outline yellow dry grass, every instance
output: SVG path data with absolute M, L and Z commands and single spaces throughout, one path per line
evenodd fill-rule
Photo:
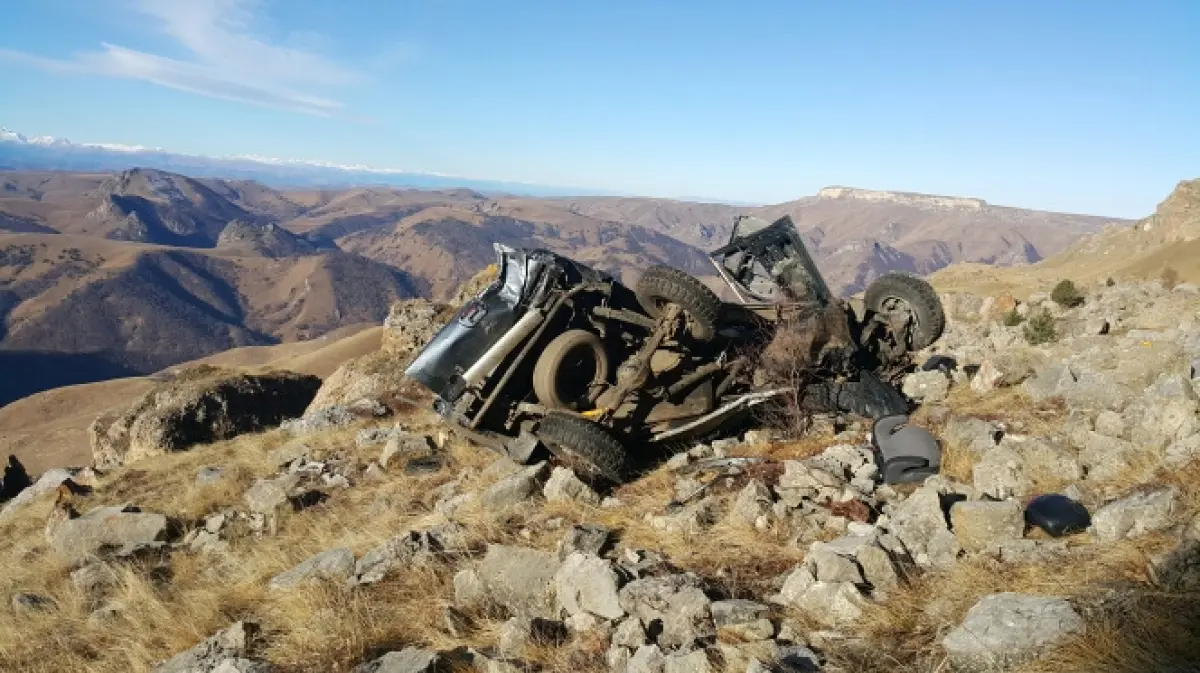
M 360 555 L 405 530 L 441 521 L 432 511 L 435 488 L 459 479 L 463 490 L 480 491 L 505 474 L 493 453 L 453 441 L 448 444 L 449 467 L 429 476 L 406 476 L 395 470 L 383 482 L 335 492 L 324 504 L 283 516 L 278 535 L 234 540 L 227 554 L 174 553 L 160 566 L 150 561 L 117 566 L 118 584 L 106 601 L 90 602 L 71 586 L 70 570 L 51 554 L 42 532 L 51 504 L 46 498 L 1 524 L 0 598 L 27 591 L 52 598 L 54 609 L 22 614 L 0 609 L 0 669 L 35 673 L 144 671 L 240 619 L 256 620 L 263 628 L 263 649 L 257 653 L 281 671 L 347 671 L 364 660 L 411 645 L 442 649 L 495 646 L 505 615 L 492 609 L 467 612 L 468 627 L 453 636 L 447 629 L 443 610 L 453 603 L 454 562 L 437 562 L 394 572 L 378 584 L 352 591 L 327 583 L 273 593 L 266 588 L 270 578 L 318 552 L 343 546 Z M 1163 533 L 1114 544 L 1096 544 L 1086 535 L 1069 541 L 1075 553 L 1054 564 L 1004 565 L 981 558 L 964 559 L 951 571 L 913 575 L 911 582 L 869 607 L 848 638 L 827 643 L 823 653 L 846 671 L 946 671 L 940 640 L 982 596 L 1001 590 L 1071 597 L 1082 604 L 1097 603 L 1115 586 L 1129 596 L 1119 609 L 1088 612 L 1088 631 L 1024 670 L 1030 673 L 1092 671 L 1189 670 L 1187 661 L 1199 661 L 1195 597 L 1162 596 L 1147 583 L 1147 560 L 1170 547 L 1174 540 Z M 622 505 L 610 508 L 556 501 L 500 513 L 469 503 L 454 516 L 477 549 L 488 543 L 518 544 L 553 552 L 570 524 L 597 523 L 612 529 L 622 546 L 659 551 L 681 570 L 697 572 L 725 595 L 761 600 L 775 591 L 777 579 L 803 560 L 804 550 L 777 527 L 762 532 L 727 519 L 701 531 L 662 530 L 653 523 L 673 498 L 677 474 L 661 468 L 612 492 Z M 278 430 L 150 459 L 101 477 L 96 493 L 81 500 L 80 508 L 127 502 L 169 515 L 189 527 L 241 500 L 241 494 L 257 479 L 275 472 L 266 455 L 292 440 Z M 1012 390 L 984 397 L 957 390 L 947 403 L 953 413 L 1022 422 L 1028 435 L 1047 432 L 1062 421 L 1062 410 L 1052 405 L 1035 406 Z M 519 654 L 538 670 L 583 673 L 607 670 L 602 639 L 580 636 L 561 648 L 534 644 Z M 375 458 L 380 447 L 354 448 L 355 427 L 311 436 L 304 440 L 316 457 L 348 453 L 363 465 Z M 1177 485 L 1183 494 L 1176 515 L 1180 523 L 1200 512 L 1200 466 L 1157 474 L 1155 480 Z M 739 452 L 780 460 L 812 456 L 836 440 L 807 438 L 768 446 L 742 447 Z M 947 446 L 944 473 L 969 482 L 971 460 L 962 447 Z M 211 485 L 196 484 L 195 473 L 205 465 L 225 468 L 224 478 Z M 418 415 L 403 422 L 415 431 L 435 431 L 434 421 Z M 803 633 L 816 627 L 797 614 L 784 613 L 783 620 Z M 735 494 L 744 479 L 713 484 L 712 492 Z M 103 604 L 121 607 L 105 620 L 91 617 Z

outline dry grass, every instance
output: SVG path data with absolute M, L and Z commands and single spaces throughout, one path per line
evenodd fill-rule
M 315 553 L 342 546 L 360 555 L 404 530 L 441 521 L 432 510 L 435 488 L 459 479 L 463 490 L 479 491 L 506 473 L 491 452 L 450 442 L 448 468 L 422 477 L 392 473 L 385 482 L 335 492 L 323 504 L 284 516 L 277 536 L 234 540 L 227 555 L 173 553 L 168 559 L 116 566 L 120 582 L 105 602 L 119 602 L 124 609 L 106 621 L 88 620 L 96 607 L 71 586 L 69 572 L 50 552 L 41 533 L 51 503 L 44 499 L 0 525 L 0 538 L 10 542 L 0 553 L 0 599 L 22 590 L 50 597 L 56 608 L 27 616 L 0 609 L 0 669 L 37 673 L 143 671 L 240 619 L 253 619 L 263 627 L 262 656 L 281 671 L 346 671 L 364 660 L 410 645 L 442 649 L 495 646 L 506 615 L 495 608 L 469 612 L 470 629 L 453 637 L 444 624 L 444 610 L 453 600 L 454 561 L 415 566 L 355 592 L 329 584 L 276 592 L 266 590 L 268 579 Z M 1196 597 L 1159 595 L 1148 585 L 1147 560 L 1174 544 L 1168 535 L 1154 535 L 1115 544 L 1095 544 L 1087 535 L 1070 539 L 1074 552 L 1058 564 L 1004 565 L 981 558 L 964 559 L 950 571 L 917 575 L 883 602 L 871 605 L 848 638 L 825 645 L 825 653 L 836 664 L 853 671 L 946 671 L 939 642 L 981 596 L 1003 590 L 1070 597 L 1086 612 L 1089 631 L 1027 669 L 1028 673 L 1092 671 L 1191 670 L 1183 662 L 1196 661 L 1200 630 Z M 674 497 L 676 473 L 659 469 L 611 493 L 623 503 L 612 509 L 560 501 L 501 513 L 468 504 L 455 515 L 477 549 L 489 543 L 517 544 L 552 551 L 572 523 L 599 523 L 613 530 L 621 546 L 659 551 L 679 569 L 700 574 L 719 594 L 760 600 L 776 591 L 778 579 L 803 559 L 804 549 L 789 540 L 788 531 L 776 528 L 761 532 L 727 519 L 701 531 L 662 530 L 653 523 Z M 193 525 L 239 500 L 255 479 L 275 472 L 266 455 L 291 439 L 272 431 L 148 460 L 102 477 L 95 494 L 81 502 L 81 508 L 127 501 Z M 1063 409 L 1052 404 L 1036 406 L 1011 389 L 984 397 L 957 389 L 948 401 L 952 413 L 1020 423 L 1023 435 L 1051 434 L 1062 422 Z M 603 640 L 581 636 L 560 647 L 531 644 L 520 656 L 538 670 L 583 673 L 606 670 Z M 316 456 L 350 454 L 363 466 L 380 448 L 355 449 L 353 428 L 311 436 L 304 441 Z M 1176 514 L 1180 523 L 1200 512 L 1200 465 L 1156 475 L 1154 480 L 1177 485 L 1183 493 Z M 837 440 L 812 437 L 768 446 L 743 447 L 739 453 L 783 460 L 813 456 Z M 971 461 L 963 447 L 946 446 L 943 473 L 969 482 Z M 225 468 L 225 478 L 210 486 L 197 485 L 194 474 L 205 465 Z M 711 494 L 736 494 L 749 477 L 713 482 Z M 817 627 L 795 614 L 784 614 L 785 621 L 805 632 Z M 435 430 L 420 415 L 410 421 L 413 431 Z M 1109 598 L 1115 588 L 1125 598 L 1114 606 Z M 937 427 L 926 411 L 915 420 Z M 752 474 L 770 482 L 771 471 Z

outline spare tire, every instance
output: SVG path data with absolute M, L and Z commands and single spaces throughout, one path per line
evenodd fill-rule
M 919 351 L 935 343 L 941 336 L 945 327 L 945 314 L 939 297 L 931 285 L 923 279 L 913 275 L 896 272 L 891 272 L 878 278 L 869 285 L 865 294 L 864 304 L 867 311 L 884 315 L 905 312 L 912 321 L 912 330 L 908 336 L 907 346 L 910 351 Z
M 587 400 L 592 385 L 607 381 L 609 366 L 608 355 L 600 338 L 592 332 L 580 329 L 574 329 L 561 333 L 548 344 L 536 362 L 533 374 L 533 390 L 539 402 L 549 408 L 582 410 Z
M 584 418 L 563 412 L 550 412 L 541 421 L 535 434 L 556 457 L 585 477 L 601 477 L 615 483 L 622 483 L 627 467 L 627 451 L 621 442 L 604 428 Z
M 685 312 L 691 335 L 699 341 L 709 341 L 715 336 L 723 302 L 712 290 L 690 274 L 668 266 L 658 265 L 647 269 L 636 284 L 635 293 L 641 306 L 655 319 L 661 316 L 667 304 L 675 304 Z

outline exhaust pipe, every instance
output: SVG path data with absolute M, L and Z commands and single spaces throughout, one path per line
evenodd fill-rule
M 503 359 L 538 327 L 544 319 L 544 315 L 540 311 L 531 308 L 526 314 L 519 319 L 509 331 L 481 356 L 462 376 L 467 387 L 475 387 L 495 369 Z

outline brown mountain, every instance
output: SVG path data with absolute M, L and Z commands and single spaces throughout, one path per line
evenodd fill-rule
M 1054 255 L 1034 265 L 1004 269 L 975 264 L 957 264 L 940 271 L 932 277 L 939 287 L 948 291 L 962 290 L 985 294 L 1008 290 L 1021 297 L 1036 289 L 1043 289 L 1064 278 L 1086 283 L 1102 282 L 1111 277 L 1115 280 L 1156 280 L 1171 272 L 1176 281 L 1200 283 L 1200 179 L 1181 182 L 1158 206 L 1153 214 L 1136 222 L 1107 227 L 1101 233 L 1081 238 Z
M 897 269 L 926 273 L 959 261 L 1015 265 L 1040 259 L 1111 220 L 998 207 L 973 199 L 829 188 L 812 197 L 770 207 L 748 208 L 657 199 L 594 198 L 541 199 L 486 195 L 469 190 L 426 191 L 384 188 L 279 191 L 254 182 L 196 179 L 157 170 L 133 169 L 118 173 L 0 172 L 0 365 L 7 373 L 0 403 L 45 387 L 145 372 L 231 348 L 313 337 L 347 323 L 380 321 L 392 299 L 417 294 L 442 300 L 494 258 L 493 244 L 549 248 L 632 281 L 648 264 L 666 263 L 716 283 L 705 252 L 726 241 L 734 215 L 793 216 L 835 290 L 851 294 L 885 271 Z

